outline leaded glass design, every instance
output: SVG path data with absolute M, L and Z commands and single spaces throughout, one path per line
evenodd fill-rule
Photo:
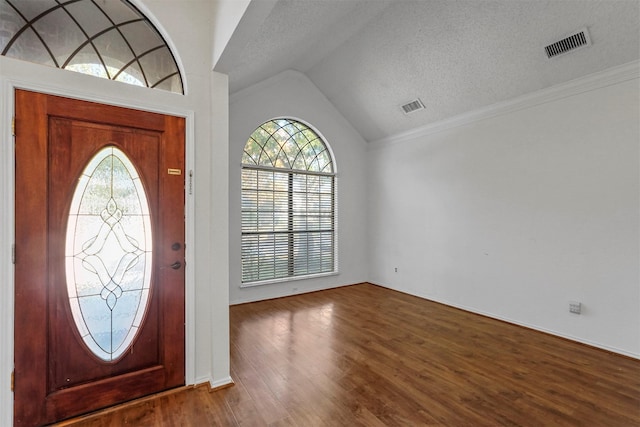
M 155 88 L 183 94 L 183 85 L 177 64 L 167 44 L 151 22 L 127 0 L 0 0 L 0 54 L 10 57 L 146 87 Z
M 289 119 L 276 119 L 264 123 L 253 132 L 246 144 L 242 160 L 243 165 L 250 165 L 288 169 L 303 171 L 333 173 L 333 167 L 330 153 L 321 138 L 310 128 L 302 123 Z
M 72 314 L 78 331 L 84 342 L 92 353 L 106 362 L 117 360 L 131 346 L 141 325 L 149 299 L 151 283 L 152 253 L 152 238 L 149 207 L 143 186 L 134 166 L 124 152 L 115 147 L 106 147 L 96 154 L 88 163 L 78 181 L 71 203 L 67 229 L 65 250 L 67 291 Z
M 335 233 L 336 229 L 335 203 L 336 185 L 332 158 L 326 143 L 307 125 L 291 119 L 275 119 L 263 124 L 252 133 L 244 148 L 242 176 L 242 243 L 242 282 L 249 283 L 334 272 L 337 266 L 335 261 L 336 247 Z

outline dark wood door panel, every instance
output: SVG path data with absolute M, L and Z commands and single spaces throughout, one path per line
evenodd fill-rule
M 14 419 L 16 425 L 42 425 L 124 401 L 184 384 L 184 174 L 184 119 L 18 90 L 16 94 L 16 193 L 15 390 Z M 78 329 L 71 310 L 67 288 L 66 241 L 71 202 L 80 178 L 88 163 L 104 147 L 115 147 L 130 160 L 140 178 L 149 207 L 152 236 L 151 286 L 148 306 L 137 334 L 125 352 L 113 360 L 102 360 L 89 350 Z M 169 268 L 175 262 L 180 262 L 180 268 Z
M 50 131 L 49 144 L 49 250 L 49 279 L 56 282 L 49 283 L 49 335 L 48 339 L 49 361 L 49 393 L 97 380 L 161 364 L 159 349 L 163 343 L 158 328 L 158 298 L 152 298 L 148 310 L 144 327 L 127 353 L 117 364 L 96 363 L 96 358 L 85 346 L 75 327 L 67 297 L 65 278 L 65 236 L 72 191 L 86 163 L 86 159 L 90 158 L 106 144 L 120 148 L 140 167 L 141 177 L 145 182 L 151 209 L 157 212 L 158 200 L 158 177 L 157 168 L 161 135 L 141 134 L 137 131 L 119 127 L 94 126 L 89 123 L 51 117 L 49 124 Z

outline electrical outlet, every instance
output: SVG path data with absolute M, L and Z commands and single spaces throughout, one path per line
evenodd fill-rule
M 395 273 L 399 272 L 398 271 L 398 269 L 396 266 L 394 269 Z
M 581 314 L 581 304 L 582 303 L 573 301 L 569 303 L 569 309 L 570 313 L 579 314 Z

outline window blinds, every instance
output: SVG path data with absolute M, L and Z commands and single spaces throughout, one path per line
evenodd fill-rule
M 335 270 L 334 260 L 335 246 L 335 175 L 329 174 L 292 170 L 280 170 L 246 166 L 242 170 L 242 283 L 330 272 Z

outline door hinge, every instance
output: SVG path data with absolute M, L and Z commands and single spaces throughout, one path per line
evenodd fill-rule
M 15 371 L 12 371 L 11 376 L 11 391 L 13 392 L 15 388 Z
M 189 170 L 188 189 L 188 194 L 191 195 L 193 194 L 193 170 Z
M 15 266 L 16 260 L 16 255 L 15 244 L 13 244 L 12 247 L 12 262 Z
M 15 130 L 15 125 L 16 121 L 15 117 L 16 116 L 12 117 L 12 121 L 11 128 L 12 136 L 14 136 L 16 135 Z

